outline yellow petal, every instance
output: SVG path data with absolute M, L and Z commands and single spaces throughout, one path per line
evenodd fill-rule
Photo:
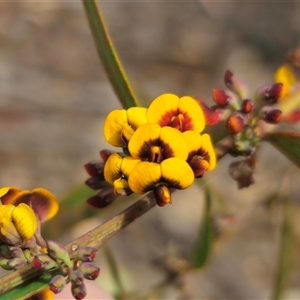
M 42 223 L 50 219 L 56 215 L 58 211 L 59 207 L 59 204 L 57 199 L 56 196 L 49 191 L 43 188 L 37 188 L 33 190 L 32 189 L 30 200 L 30 205 Z
M 129 156 L 122 158 L 122 160 L 121 167 L 120 167 L 122 175 L 125 175 L 127 179 L 129 176 L 129 175 L 133 169 L 137 164 L 141 162 L 139 159 L 135 159 Z
M 194 179 L 194 174 L 187 162 L 182 159 L 175 157 L 164 160 L 161 164 L 161 173 L 163 182 L 166 182 L 169 187 L 174 188 L 180 189 L 184 189 L 188 187 L 193 183 Z
M 152 101 L 147 111 L 147 118 L 148 122 L 152 122 L 157 123 L 162 126 L 166 126 L 170 124 L 173 116 L 177 114 L 179 99 L 179 97 L 173 94 L 162 94 Z
M 148 143 L 153 144 L 153 141 L 157 141 L 159 138 L 161 130 L 161 128 L 158 124 L 154 123 L 148 123 L 141 125 L 135 132 L 129 141 L 128 148 L 130 153 L 133 158 L 139 159 L 148 159 L 150 148 L 148 144 Z
M 0 240 L 4 242 L 5 243 L 12 245 L 18 245 L 22 243 L 23 242 L 21 237 L 18 232 L 13 222 L 12 221 L 12 214 L 15 208 L 17 208 L 13 205 L 11 204 L 8 204 L 0 206 Z
M 147 123 L 147 119 L 146 115 L 147 109 L 142 107 L 134 107 L 127 109 L 127 114 L 128 124 L 135 130 L 141 126 L 143 124 Z
M 113 185 L 114 181 L 120 177 L 121 177 L 122 174 L 121 169 L 122 160 L 121 156 L 116 153 L 114 153 L 110 155 L 104 166 L 104 176 L 106 181 Z
M 285 64 L 280 67 L 279 67 L 274 76 L 275 83 L 282 83 L 283 85 L 283 90 L 280 99 L 281 99 L 289 95 L 292 87 L 295 83 L 296 82 L 296 78 L 293 72 L 291 67 L 287 64 Z
M 204 158 L 205 156 L 205 160 L 207 160 L 209 164 L 209 166 L 207 170 L 209 171 L 214 169 L 216 165 L 216 156 L 215 151 L 213 145 L 211 141 L 210 135 L 206 134 L 203 134 L 202 137 L 202 141 L 201 152 L 203 152 L 205 153 Z
M 104 126 L 104 136 L 108 143 L 116 147 L 127 147 L 127 143 L 123 140 L 122 136 L 122 132 L 124 124 L 127 124 L 127 115 L 126 110 L 122 109 L 124 110 L 115 110 L 109 113 L 105 121 Z
M 204 114 L 201 107 L 200 106 L 193 97 L 185 96 L 179 99 L 179 111 L 184 117 L 183 127 L 182 131 L 193 130 L 198 132 L 198 133 L 202 132 L 205 126 L 205 119 Z
M 188 147 L 188 151 L 191 156 L 196 152 L 200 150 L 202 143 L 202 138 L 200 134 L 194 131 L 189 130 L 182 133 L 183 137 L 184 137 Z M 190 158 L 190 155 L 189 156 Z
M 17 231 L 22 238 L 23 241 L 26 241 L 30 239 L 34 234 L 37 228 L 37 219 L 35 214 L 32 208 L 30 208 L 27 204 L 23 203 L 22 203 L 15 207 L 15 208 L 12 213 L 12 219 L 13 223 L 16 228 Z
M 130 188 L 129 187 L 127 179 L 123 178 L 117 178 L 119 179 L 115 180 L 113 184 L 114 188 L 114 193 L 117 194 L 126 196 L 132 194 L 132 192 Z
M 129 175 L 128 182 L 130 188 L 134 193 L 138 194 L 142 194 L 146 193 L 146 192 L 154 189 L 156 183 L 160 181 L 161 177 L 161 171 L 160 164 L 155 163 L 151 162 L 140 162 L 131 172 Z
M 178 157 L 183 159 L 186 160 L 188 155 L 188 147 L 184 137 L 183 136 L 181 132 L 174 128 L 166 126 L 167 127 L 162 127 L 160 135 L 160 138 L 163 158 L 166 159 L 172 157 Z

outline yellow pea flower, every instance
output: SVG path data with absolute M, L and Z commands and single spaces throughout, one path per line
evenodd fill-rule
M 15 245 L 22 245 L 27 241 L 32 238 L 37 229 L 38 224 L 36 216 L 32 208 L 30 208 L 26 203 L 21 203 L 17 206 L 10 204 L 0 205 L 0 240 L 6 244 Z
M 202 132 L 205 126 L 205 120 L 203 112 L 200 106 L 194 98 L 186 96 L 180 98 L 173 94 L 162 94 L 152 101 L 147 111 L 147 118 L 148 122 L 158 123 L 161 127 L 166 126 L 174 127 L 175 128 L 182 132 L 189 130 L 194 130 L 198 132 L 198 133 Z

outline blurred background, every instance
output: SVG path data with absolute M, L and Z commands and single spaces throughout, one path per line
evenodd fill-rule
M 103 120 L 109 111 L 121 107 L 110 85 L 98 57 L 81 2 L 77 1 L 31 2 L 0 2 L 0 167 L 1 186 L 17 186 L 23 189 L 47 188 L 61 200 L 88 178 L 82 165 L 93 159 L 99 159 L 99 150 L 109 147 L 102 135 Z M 283 189 L 297 205 L 299 171 L 279 153 L 264 143 L 259 153 L 254 185 L 242 190 L 237 190 L 237 184 L 228 175 L 228 164 L 236 159 L 225 157 L 216 169 L 188 190 L 175 192 L 173 204 L 163 208 L 156 207 L 113 238 L 108 244 L 117 261 L 125 288 L 138 298 L 167 299 L 268 299 L 272 294 L 277 265 L 279 235 L 282 218 L 281 206 L 272 204 L 266 200 Z M 211 104 L 211 91 L 214 86 L 224 88 L 223 77 L 225 70 L 229 69 L 246 81 L 251 92 L 261 85 L 272 82 L 274 72 L 283 62 L 287 52 L 299 45 L 300 23 L 300 5 L 296 2 L 243 2 L 111 1 L 100 1 L 99 4 L 118 52 L 141 104 L 146 106 L 158 95 L 165 92 L 195 96 Z M 198 232 L 203 206 L 203 187 L 206 183 L 213 192 L 213 213 L 216 230 L 220 235 L 206 267 L 200 271 L 187 273 L 175 283 L 149 294 L 166 276 L 168 264 L 179 263 L 188 257 Z M 52 233 L 66 243 L 98 225 L 133 202 L 122 198 L 114 207 L 95 214 L 91 208 L 84 208 L 85 216 L 78 209 L 62 211 Z M 109 292 L 114 292 L 114 284 L 104 256 L 101 251 L 99 262 L 102 272 L 98 283 Z M 299 272 L 295 268 L 285 294 L 286 299 L 300 299 Z M 299 250 L 299 241 L 294 249 Z

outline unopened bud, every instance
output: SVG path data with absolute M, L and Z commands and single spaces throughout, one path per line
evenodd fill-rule
M 229 103 L 229 101 L 231 98 L 230 96 L 225 90 L 217 88 L 213 88 L 212 93 L 213 100 L 214 100 L 216 104 L 222 107 L 226 107 Z
M 106 149 L 104 149 L 100 151 L 100 156 L 102 159 L 104 163 L 108 160 L 109 156 L 114 153 L 113 151 Z
M 281 83 L 277 83 L 273 84 L 267 84 L 260 87 L 255 91 L 255 100 L 258 101 L 268 101 L 272 103 L 274 103 L 279 99 L 282 94 L 283 90 L 283 84 Z
M 245 126 L 245 122 L 244 118 L 240 114 L 234 113 L 228 117 L 226 124 L 226 127 L 227 131 L 231 134 L 237 134 L 243 131 L 243 130 Z
M 277 109 L 271 109 L 263 112 L 263 116 L 262 118 L 266 123 L 273 124 L 278 124 L 282 119 L 282 114 L 281 110 Z
M 209 163 L 202 157 L 198 155 L 194 155 L 188 162 L 188 163 L 192 169 L 194 173 L 195 178 L 199 178 L 203 177 L 204 173 L 209 167 Z
M 79 269 L 82 273 L 84 277 L 85 278 L 89 280 L 94 280 L 98 277 L 100 272 L 100 268 L 99 268 L 92 263 L 90 262 L 84 262 L 80 265 Z
M 92 178 L 88 178 L 85 182 L 86 185 L 92 189 L 97 190 L 104 188 L 108 186 L 108 184 L 105 180 L 105 179 L 96 178 L 90 177 Z
M 12 247 L 14 248 L 10 249 L 11 258 L 20 258 L 25 259 L 25 257 L 22 249 L 18 247 Z
M 81 271 L 77 270 L 75 270 L 71 272 L 70 277 L 69 276 L 72 285 L 79 286 L 83 284 L 84 278 L 84 277 Z
M 83 246 L 78 249 L 76 253 L 76 259 L 81 261 L 84 262 L 89 262 L 94 261 L 97 255 L 97 249 L 92 247 L 87 246 Z
M 7 265 L 11 267 L 12 269 L 16 270 L 26 265 L 27 265 L 27 261 L 25 259 L 19 258 L 12 258 L 14 259 L 10 259 L 7 263 Z
M 166 186 L 162 184 L 159 185 L 159 186 L 154 189 L 154 195 L 158 206 L 162 207 L 166 205 L 167 204 L 171 204 L 172 202 L 171 198 L 171 194 L 170 189 Z
M 104 163 L 100 161 L 93 160 L 88 163 L 84 165 L 84 167 L 87 173 L 93 178 L 102 178 L 104 181 L 104 175 L 103 171 L 104 167 Z
M 6 270 L 10 270 L 14 269 L 12 267 L 8 265 L 9 259 L 5 258 L 0 258 L 0 267 L 1 267 Z
M 245 99 L 242 101 L 241 108 L 241 112 L 245 114 L 248 114 L 252 112 L 254 107 L 254 104 L 252 100 L 250 99 Z
M 56 261 L 60 263 L 60 262 L 64 263 L 67 267 L 71 267 L 72 266 L 68 251 L 66 249 L 63 245 L 57 242 L 49 240 L 48 242 L 47 240 L 47 245 L 48 255 Z
M 202 100 L 198 99 L 196 99 L 196 100 L 201 107 L 204 115 L 205 121 L 206 126 L 213 126 L 219 124 L 222 119 L 222 112 L 218 110 L 213 109 L 207 106 Z
M 50 257 L 46 254 L 39 254 L 35 256 L 33 260 L 33 263 L 37 269 L 44 271 L 53 269 L 58 267 L 58 264 Z
M 242 99 L 246 98 L 247 90 L 246 84 L 239 78 L 233 74 L 230 70 L 228 70 L 225 72 L 224 79 L 225 85 L 232 91 L 235 93 Z
M 93 207 L 96 208 L 100 209 L 105 207 L 109 205 L 119 196 L 114 194 L 114 190 L 112 186 L 110 186 L 100 190 L 97 194 L 89 198 L 87 201 L 88 204 Z
M 83 284 L 79 286 L 73 285 L 71 286 L 71 290 L 73 297 L 77 300 L 81 300 L 85 297 L 87 293 L 86 288 L 84 284 Z
M 55 294 L 57 294 L 61 292 L 64 288 L 66 285 L 66 280 L 64 276 L 60 275 L 55 275 L 51 280 L 49 284 L 49 287 L 51 291 Z

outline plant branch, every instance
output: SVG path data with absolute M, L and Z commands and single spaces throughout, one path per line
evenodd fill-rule
M 82 246 L 89 246 L 97 248 L 97 249 L 101 247 L 112 237 L 136 219 L 144 214 L 157 204 L 156 203 L 153 193 L 150 193 L 124 210 L 101 225 L 81 236 L 65 246 L 69 253 L 72 259 L 77 249 Z M 32 264 L 30 264 L 22 268 L 1 278 L 0 279 L 0 298 L 4 299 L 1 295 L 19 285 L 41 274 Z M 227 154 L 232 145 L 231 138 L 227 137 L 219 142 L 215 145 L 216 152 L 218 159 L 220 159 Z

